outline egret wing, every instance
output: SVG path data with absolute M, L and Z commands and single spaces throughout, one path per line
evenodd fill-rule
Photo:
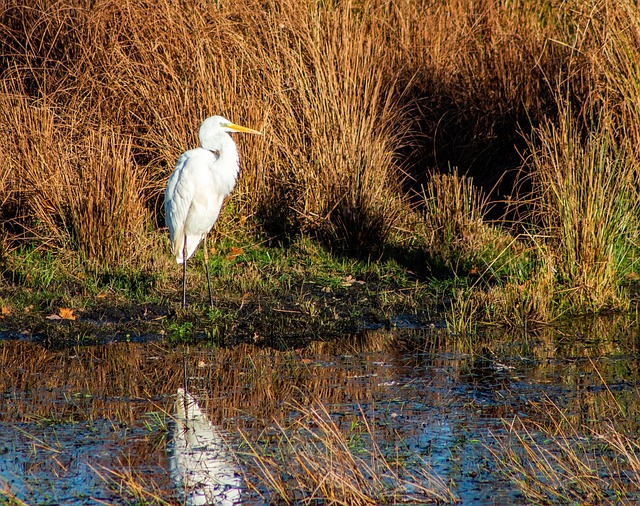
M 178 263 L 182 263 L 182 249 L 184 242 L 184 229 L 188 213 L 195 194 L 195 183 L 192 178 L 188 177 L 187 165 L 190 158 L 190 152 L 185 152 L 178 160 L 174 171 L 169 179 L 165 195 L 165 221 L 168 228 L 172 249 Z

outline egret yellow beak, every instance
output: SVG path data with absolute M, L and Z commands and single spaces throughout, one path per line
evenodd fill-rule
M 256 130 L 229 122 L 229 123 L 224 124 L 225 127 L 233 130 L 238 132 L 249 133 L 253 134 L 262 135 L 262 133 Z

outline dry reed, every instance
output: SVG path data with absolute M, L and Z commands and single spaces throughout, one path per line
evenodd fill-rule
M 402 119 L 383 47 L 370 42 L 372 33 L 380 32 L 382 23 L 374 23 L 376 9 L 355 15 L 350 8 L 331 9 L 280 3 L 237 6 L 207 6 L 192 2 L 149 4 L 142 1 L 60 2 L 53 5 L 35 0 L 29 4 L 8 4 L 0 28 L 6 37 L 4 57 L 5 100 L 3 125 L 18 128 L 17 140 L 2 149 L 9 157 L 16 184 L 4 185 L 28 191 L 39 181 L 39 206 L 10 191 L 3 194 L 9 217 L 20 224 L 38 222 L 40 239 L 66 247 L 78 247 L 84 253 L 107 264 L 118 260 L 96 249 L 96 243 L 112 242 L 105 248 L 118 251 L 120 239 L 108 228 L 122 228 L 120 235 L 144 235 L 137 218 L 142 210 L 149 214 L 179 153 L 195 144 L 196 127 L 203 118 L 216 112 L 265 130 L 264 144 L 242 146 L 245 171 L 238 200 L 243 215 L 266 209 L 268 216 L 294 220 L 301 228 L 346 248 L 365 249 L 387 238 L 399 212 L 401 199 L 395 152 L 408 123 Z M 93 222 L 94 230 L 104 227 L 84 248 L 70 222 L 64 196 L 72 193 L 73 178 L 63 175 L 82 165 L 82 180 L 96 184 L 105 179 L 104 165 L 127 164 L 126 169 L 115 168 L 123 186 L 131 182 L 136 193 L 121 200 L 136 221 L 108 224 L 104 198 L 117 200 L 122 188 L 86 192 L 81 211 L 106 214 Z M 81 144 L 84 137 L 98 138 L 105 131 L 113 131 L 115 147 L 97 146 L 107 152 L 93 164 L 81 163 L 97 155 Z M 30 115 L 34 105 L 48 131 L 39 136 Z M 23 116 L 11 111 L 17 106 Z
M 619 428 L 609 423 L 600 423 L 596 426 L 576 423 L 570 419 L 555 404 L 551 403 L 544 414 L 546 423 L 531 423 L 518 418 L 506 424 L 507 436 L 496 438 L 496 444 L 489 449 L 504 474 L 510 478 L 530 501 L 541 504 L 552 502 L 572 503 L 577 501 L 595 504 L 633 504 L 637 501 L 640 464 L 638 457 L 640 449 L 636 441 Z
M 376 441 L 374 423 L 362 412 L 355 423 L 362 426 L 362 433 L 357 436 L 357 442 L 331 415 L 326 406 L 319 402 L 310 405 L 296 403 L 290 408 L 300 415 L 285 427 L 276 422 L 278 436 L 277 450 L 266 453 L 261 447 L 244 436 L 244 442 L 249 448 L 248 456 L 255 475 L 269 493 L 288 504 L 319 501 L 333 505 L 343 504 L 366 505 L 395 503 L 400 497 L 404 501 L 424 501 L 455 502 L 455 496 L 443 480 L 429 470 L 426 463 L 423 468 L 412 471 L 384 456 Z M 259 484 L 249 482 L 250 486 L 258 492 Z

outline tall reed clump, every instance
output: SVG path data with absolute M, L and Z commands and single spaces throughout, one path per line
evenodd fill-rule
M 528 161 L 533 189 L 532 215 L 529 222 L 540 227 L 534 241 L 536 245 L 545 244 L 540 259 L 555 271 L 555 287 L 552 292 L 556 314 L 566 312 L 592 312 L 610 308 L 625 309 L 630 299 L 625 287 L 627 276 L 638 268 L 640 229 L 640 150 L 640 116 L 637 104 L 640 99 L 640 50 L 639 14 L 637 6 L 624 2 L 606 2 L 590 5 L 588 12 L 583 10 L 582 30 L 567 39 L 577 51 L 567 60 L 567 85 L 557 90 L 558 115 L 535 128 L 528 142 L 531 157 Z M 582 82 L 582 96 L 574 89 L 578 80 Z
M 513 128 L 520 133 L 519 161 L 522 187 L 508 189 L 506 197 L 517 208 L 513 251 L 497 249 L 512 268 L 502 271 L 499 286 L 482 287 L 473 308 L 487 317 L 521 321 L 549 321 L 564 315 L 626 308 L 629 303 L 626 277 L 637 269 L 639 234 L 638 182 L 639 104 L 640 33 L 638 7 L 630 2 L 614 0 L 565 5 L 553 10 L 542 2 L 511 2 L 507 5 L 463 2 L 453 5 L 466 29 L 433 38 L 437 41 L 456 39 L 464 49 L 459 59 L 434 59 L 438 74 L 459 65 L 450 82 L 473 107 L 485 111 L 498 127 L 502 118 L 514 117 Z M 485 128 L 477 132 L 480 136 L 513 138 L 507 133 Z M 462 181 L 457 192 L 449 190 L 446 202 L 452 203 L 466 192 Z M 449 229 L 464 229 L 465 219 L 453 216 Z M 461 253 L 461 258 L 474 258 L 483 245 Z M 481 90 L 475 98 L 468 97 L 475 79 Z M 476 162 L 469 158 L 461 171 L 472 170 Z M 488 262 L 487 274 L 495 274 L 495 262 Z M 434 197 L 427 194 L 423 199 L 427 210 Z M 436 177 L 430 186 L 443 185 Z M 503 174 L 494 171 L 488 180 Z M 508 316 L 512 311 L 519 315 L 515 319 Z M 449 204 L 439 204 L 445 213 Z
M 434 174 L 423 190 L 422 196 L 424 208 L 423 213 L 423 222 L 420 230 L 426 241 L 426 247 L 435 261 L 441 262 L 454 273 L 464 275 L 471 273 L 480 274 L 485 271 L 498 271 L 503 266 L 505 258 L 500 258 L 510 247 L 511 237 L 485 221 L 489 203 L 486 194 L 474 184 L 472 177 L 460 175 L 455 171 L 451 174 Z
M 49 5 L 45 2 L 33 2 L 32 5 L 6 5 L 0 27 L 5 36 L 2 62 L 3 86 L 0 98 L 0 128 L 4 134 L 0 144 L 6 170 L 3 179 L 3 209 L 4 229 L 36 247 L 59 248 L 76 251 L 80 259 L 101 267 L 135 264 L 142 255 L 148 213 L 143 195 L 148 180 L 133 160 L 132 138 L 84 103 L 89 94 L 82 87 L 88 80 L 78 75 L 86 60 L 86 10 L 78 6 Z
M 235 219 L 255 215 L 268 232 L 282 230 L 289 234 L 308 232 L 341 249 L 365 250 L 385 243 L 403 207 L 397 154 L 410 122 L 403 118 L 396 88 L 397 55 L 381 42 L 389 32 L 377 2 L 368 5 L 300 3 L 287 0 L 209 5 L 190 1 L 151 3 L 141 0 L 83 2 L 70 0 L 54 3 L 32 0 L 8 3 L 0 16 L 3 54 L 0 64 L 4 86 L 2 130 L 16 130 L 19 138 L 2 146 L 16 179 L 18 193 L 6 189 L 1 198 L 9 202 L 3 213 L 21 228 L 38 229 L 38 242 L 60 247 L 73 247 L 105 264 L 118 261 L 113 252 L 121 248 L 121 237 L 144 236 L 140 223 L 148 219 L 162 226 L 161 203 L 165 182 L 180 152 L 197 145 L 197 126 L 207 115 L 221 114 L 264 131 L 264 139 L 239 139 L 244 171 L 232 201 Z M 96 217 L 91 230 L 107 227 L 84 245 L 85 231 L 74 230 L 73 214 L 108 211 L 105 198 L 130 207 L 120 221 Z M 53 178 L 57 180 L 54 197 L 42 196 L 44 210 L 22 197 L 24 185 Z M 50 131 L 43 139 L 31 131 L 28 116 L 10 112 L 16 101 L 24 112 L 33 107 L 49 118 Z M 112 189 L 90 189 L 80 198 L 59 205 L 63 194 L 73 194 L 73 185 L 96 184 L 116 176 L 120 178 Z M 96 140 L 95 151 L 106 150 L 95 164 L 78 146 Z M 62 174 L 73 169 L 82 173 L 75 179 Z M 20 155 L 20 143 L 31 144 Z
M 290 167 L 289 178 L 297 183 L 300 197 L 292 206 L 302 223 L 302 230 L 316 235 L 330 245 L 344 250 L 367 251 L 386 242 L 402 208 L 397 154 L 407 136 L 409 121 L 403 117 L 395 86 L 394 60 L 387 49 L 373 41 L 384 39 L 383 25 L 377 17 L 385 15 L 374 5 L 365 5 L 357 12 L 349 4 L 336 8 L 320 9 L 302 24 L 307 27 L 298 40 L 298 45 L 287 48 L 285 55 L 290 73 L 287 82 L 274 83 L 274 89 L 288 90 L 287 97 L 281 96 L 283 104 L 294 103 L 286 114 L 301 132 L 284 132 L 287 147 L 304 147 L 300 158 Z
M 557 304 L 560 312 L 564 306 L 579 308 L 583 311 L 596 311 L 608 308 L 624 308 L 627 300 L 622 290 L 626 276 L 634 266 L 638 246 L 640 209 L 639 191 L 640 177 L 639 166 L 627 139 L 619 136 L 619 128 L 612 117 L 599 118 L 592 131 L 581 135 L 578 122 L 565 110 L 558 125 L 549 122 L 536 130 L 532 145 L 533 180 L 535 196 L 533 220 L 538 220 L 541 228 L 539 235 L 547 246 L 541 254 L 544 262 L 552 265 L 556 273 Z
M 21 235 L 51 247 L 59 247 L 77 250 L 85 260 L 102 265 L 120 265 L 131 262 L 138 257 L 147 217 L 142 194 L 145 184 L 144 178 L 133 162 L 131 155 L 131 139 L 124 138 L 115 132 L 86 131 L 79 125 L 59 123 L 53 109 L 45 106 L 29 105 L 23 97 L 4 98 L 13 106 L 0 108 L 4 121 L 13 125 L 0 143 L 5 154 L 5 163 L 8 168 L 4 181 L 8 188 L 4 198 L 15 207 L 13 220 L 18 221 Z

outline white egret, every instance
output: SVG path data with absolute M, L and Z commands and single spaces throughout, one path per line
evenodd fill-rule
M 199 129 L 199 138 L 201 147 L 186 151 L 180 157 L 173 172 L 168 181 L 165 197 L 165 219 L 168 229 L 173 253 L 178 264 L 183 263 L 183 290 L 182 305 L 186 308 L 186 272 L 187 260 L 192 256 L 200 242 L 204 240 L 204 259 L 208 285 L 210 303 L 213 307 L 213 301 L 208 263 L 207 235 L 216 222 L 225 199 L 231 192 L 235 186 L 239 171 L 239 155 L 235 144 L 229 133 L 240 132 L 262 134 L 255 130 L 235 124 L 220 116 L 213 116 L 204 120 Z

